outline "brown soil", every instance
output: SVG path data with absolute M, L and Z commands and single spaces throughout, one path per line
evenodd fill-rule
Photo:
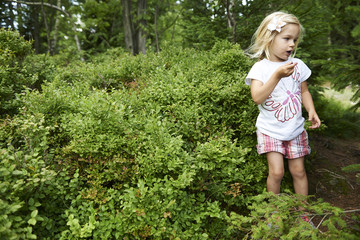
M 334 206 L 339 207 L 345 210 L 360 210 L 360 185 L 356 179 L 356 173 L 349 173 L 342 171 L 343 167 L 353 164 L 360 164 L 360 141 L 336 139 L 315 134 L 311 134 L 312 147 L 312 151 L 316 153 L 310 158 L 311 163 L 309 164 L 307 169 L 309 182 L 309 194 L 322 199 Z M 360 227 L 358 223 L 353 222 L 349 213 L 348 223 L 356 228 Z M 360 211 L 355 213 L 359 215 Z

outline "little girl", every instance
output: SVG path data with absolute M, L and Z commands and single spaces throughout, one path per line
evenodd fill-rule
M 308 195 L 308 182 L 304 165 L 304 156 L 310 153 L 310 148 L 308 144 L 308 136 L 304 126 L 304 119 L 302 115 L 302 103 L 307 111 L 312 124 L 311 128 L 318 128 L 321 123 L 315 110 L 312 98 L 307 86 L 307 80 L 312 72 L 302 60 L 293 57 L 304 30 L 298 19 L 294 15 L 281 12 L 276 12 L 267 16 L 260 25 L 254 35 L 252 44 L 248 50 L 251 57 L 259 60 L 252 67 L 245 80 L 246 84 L 251 85 L 251 95 L 253 100 L 258 106 L 260 112 L 256 122 L 258 143 L 257 148 L 259 154 L 266 154 L 269 170 L 267 181 L 267 190 L 276 194 L 280 193 L 280 187 L 284 172 L 283 157 L 287 158 L 290 172 L 293 178 L 294 189 L 297 194 Z

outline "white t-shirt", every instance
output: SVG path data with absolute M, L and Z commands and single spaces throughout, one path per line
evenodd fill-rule
M 302 116 L 302 110 L 301 105 L 302 101 L 301 96 L 301 83 L 309 78 L 311 74 L 311 71 L 304 62 L 296 58 L 289 58 L 289 60 L 282 62 L 272 62 L 266 59 L 264 59 L 254 64 L 247 76 L 245 80 L 246 84 L 250 85 L 252 79 L 259 80 L 265 84 L 270 78 L 277 68 L 291 61 L 299 63 L 295 67 L 294 73 L 291 76 L 283 78 L 280 80 L 271 94 L 263 103 L 258 105 L 260 112 L 256 124 L 257 129 L 262 133 L 277 139 L 285 141 L 294 139 L 295 138 L 304 131 L 304 119 Z

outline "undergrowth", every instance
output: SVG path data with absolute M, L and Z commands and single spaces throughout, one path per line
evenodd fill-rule
M 243 80 L 252 63 L 243 53 L 239 46 L 220 41 L 209 51 L 168 48 L 157 54 L 140 55 L 135 57 L 115 49 L 84 62 L 40 55 L 31 55 L 20 68 L 28 70 L 22 77 L 31 77 L 34 84 L 13 95 L 18 107 L 11 115 L 3 116 L 0 127 L 0 239 L 237 239 L 252 235 L 253 239 L 268 238 L 273 231 L 265 228 L 264 219 L 275 210 L 283 214 L 284 219 L 279 230 L 287 240 L 291 237 L 325 239 L 342 235 L 352 239 L 356 236 L 348 230 L 342 218 L 341 210 L 320 202 L 308 203 L 292 194 L 276 197 L 263 193 L 267 172 L 265 159 L 256 153 L 255 121 L 258 111 L 251 99 L 249 89 Z M 294 211 L 298 206 L 315 213 L 330 213 L 334 215 L 322 223 L 328 227 L 327 231 L 321 232 L 297 221 L 296 215 L 303 214 L 303 210 Z M 284 182 L 284 188 L 288 190 L 291 183 Z M 31 70 L 43 69 L 38 75 Z
M 318 114 L 323 122 L 327 126 L 327 130 L 323 132 L 324 135 L 331 136 L 339 138 L 349 139 L 360 140 L 360 111 L 353 109 L 350 105 L 345 104 L 340 101 L 333 98 L 327 98 L 323 96 L 319 96 L 315 102 Z

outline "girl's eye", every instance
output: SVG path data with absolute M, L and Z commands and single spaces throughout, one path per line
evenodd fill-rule
M 290 39 L 288 38 L 283 38 L 288 41 Z

